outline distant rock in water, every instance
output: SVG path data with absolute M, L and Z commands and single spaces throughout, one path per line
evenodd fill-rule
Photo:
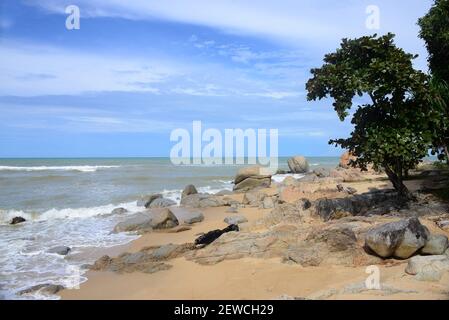
M 288 165 L 292 173 L 305 173 L 309 171 L 309 164 L 305 157 L 301 156 L 296 156 L 289 159 L 288 160 Z
M 127 213 L 128 211 L 127 209 L 123 208 L 119 207 L 121 208 L 116 208 L 113 210 L 111 212 L 112 215 L 121 214 Z
M 258 166 L 251 166 L 253 167 L 248 167 L 240 169 L 237 174 L 234 180 L 234 191 L 248 191 L 252 189 L 260 187 L 265 188 L 270 187 L 271 183 L 271 175 L 262 173 L 263 168 Z
M 57 246 L 52 248 L 47 251 L 48 253 L 52 253 L 62 255 L 67 255 L 71 250 L 71 248 L 64 246 Z
M 18 216 L 19 217 L 15 217 L 11 220 L 10 224 L 13 225 L 25 222 L 27 220 L 22 217 Z
M 198 192 L 194 185 L 190 184 L 191 185 L 187 185 L 184 189 L 182 193 L 181 198 L 185 198 L 183 197 L 193 194 L 197 194 Z

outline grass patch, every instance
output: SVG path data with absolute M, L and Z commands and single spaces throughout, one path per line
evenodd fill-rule
M 430 193 L 437 197 L 440 200 L 445 202 L 449 202 L 449 186 L 447 187 L 442 189 L 434 190 L 430 191 Z

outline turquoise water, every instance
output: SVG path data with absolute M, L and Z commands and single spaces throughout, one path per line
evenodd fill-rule
M 99 249 L 127 243 L 137 237 L 135 234 L 111 233 L 114 225 L 143 208 L 136 207 L 136 200 L 142 195 L 157 192 L 163 193 L 165 197 L 178 201 L 182 190 L 186 184 L 194 184 L 200 192 L 214 193 L 224 189 L 232 189 L 232 180 L 240 166 L 232 165 L 222 166 L 215 165 L 211 166 L 194 165 L 175 166 L 166 158 L 133 158 L 95 159 L 0 159 L 0 298 L 23 299 L 52 299 L 58 297 L 35 294 L 30 296 L 18 296 L 17 292 L 33 285 L 45 283 L 61 284 L 70 288 L 76 275 L 81 282 L 85 280 L 84 274 L 85 270 L 80 268 L 83 264 L 92 263 L 103 253 Z M 339 158 L 309 157 L 311 168 L 325 167 L 329 168 L 337 165 Z M 72 248 L 71 253 L 66 257 L 48 253 L 49 248 L 62 245 Z M 27 222 L 13 226 L 8 224 L 13 216 L 21 216 L 26 218 Z M 125 207 L 130 212 L 123 215 L 111 215 L 110 212 L 117 207 Z M 279 158 L 279 169 L 287 169 L 287 158 Z

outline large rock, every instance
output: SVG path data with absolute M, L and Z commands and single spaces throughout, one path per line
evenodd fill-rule
M 217 207 L 224 206 L 230 206 L 230 200 L 225 197 L 208 194 L 204 194 L 198 193 L 199 194 L 194 194 L 186 196 L 181 199 L 181 205 L 183 206 L 195 208 Z
M 251 166 L 253 167 L 248 167 L 240 169 L 237 174 L 234 180 L 234 191 L 247 191 L 256 188 L 263 188 L 271 186 L 271 175 L 267 174 L 264 171 L 262 167 L 256 166 Z
M 145 207 L 150 208 L 164 208 L 176 205 L 177 203 L 174 201 L 170 199 L 162 198 L 158 198 L 154 200 L 147 206 Z
M 224 222 L 228 224 L 229 225 L 236 225 L 248 222 L 248 221 L 246 217 L 241 215 L 232 215 L 234 216 L 229 216 L 224 219 Z
M 121 222 L 116 225 L 114 229 L 114 232 L 127 232 L 140 230 L 147 229 L 151 229 L 151 216 L 147 213 L 136 213 L 124 221 Z
M 348 151 L 344 153 L 343 153 L 341 157 L 340 158 L 339 167 L 346 169 L 351 168 L 351 164 L 350 166 L 351 161 L 353 161 L 357 159 L 357 157 L 353 155 Z
M 150 223 L 152 228 L 155 229 L 166 229 L 175 227 L 175 226 L 179 225 L 179 222 L 175 215 L 167 207 L 152 217 Z
M 201 222 L 204 220 L 204 215 L 200 212 L 191 212 L 187 213 L 185 218 L 183 219 L 184 223 L 188 224 L 192 224 L 196 223 Z
M 368 231 L 365 238 L 365 243 L 367 247 L 383 258 L 395 257 L 405 259 L 410 257 L 423 247 L 425 246 L 430 235 L 426 227 L 421 224 L 418 218 L 414 217 L 394 222 L 388 223 L 374 228 Z
M 343 217 L 370 214 L 378 214 L 376 213 L 384 214 L 394 210 L 399 209 L 403 206 L 403 202 L 397 197 L 397 193 L 392 191 L 374 191 L 361 194 L 354 195 L 350 197 L 340 198 L 327 198 L 317 199 L 313 205 L 314 213 L 319 216 L 325 221 L 342 218 Z
M 297 156 L 290 158 L 288 161 L 288 165 L 292 173 L 305 173 L 309 171 L 309 166 L 308 162 L 305 157 L 301 156 Z
M 185 198 L 183 197 L 193 194 L 197 194 L 198 192 L 194 185 L 190 184 L 191 185 L 187 185 L 184 189 L 182 193 L 181 198 Z
M 444 235 L 431 235 L 428 240 L 425 246 L 421 249 L 421 253 L 423 254 L 430 255 L 440 255 L 444 254 L 447 249 L 449 245 L 448 238 Z
M 172 228 L 179 225 L 179 221 L 169 208 L 165 208 L 156 212 L 152 212 L 152 211 L 136 213 L 126 220 L 119 223 L 114 227 L 114 232 L 147 231 L 145 230 L 160 229 L 165 229 Z
M 415 275 L 417 280 L 426 281 L 436 281 L 440 280 L 444 272 L 449 271 L 449 258 L 445 255 L 435 255 L 433 256 L 416 256 L 411 258 L 408 262 L 405 272 L 411 275 Z
M 151 194 L 151 195 L 140 197 L 142 198 L 137 201 L 137 206 L 140 206 L 148 208 L 151 203 L 155 200 L 163 197 L 162 194 Z

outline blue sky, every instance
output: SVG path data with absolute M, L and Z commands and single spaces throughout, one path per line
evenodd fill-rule
M 347 136 L 351 130 L 351 124 L 340 122 L 331 106 L 332 101 L 306 102 L 305 85 L 311 68 L 321 66 L 324 54 L 338 48 L 341 38 L 388 32 L 397 33 L 397 43 L 407 51 L 420 54 L 415 66 L 427 72 L 425 46 L 418 37 L 417 19 L 426 13 L 433 1 L 427 0 L 345 0 L 341 1 L 315 0 L 252 1 L 196 0 L 149 1 L 89 0 L 3 0 L 0 4 L 0 157 L 168 156 L 171 148 L 170 133 L 175 128 L 191 128 L 193 120 L 201 120 L 204 128 L 272 128 L 279 129 L 279 151 L 281 155 L 299 154 L 321 156 L 339 155 L 342 151 L 326 144 L 329 139 Z M 81 13 L 81 29 L 67 31 L 65 7 L 77 4 Z M 380 30 L 370 30 L 365 27 L 367 5 L 377 5 L 380 10 Z

